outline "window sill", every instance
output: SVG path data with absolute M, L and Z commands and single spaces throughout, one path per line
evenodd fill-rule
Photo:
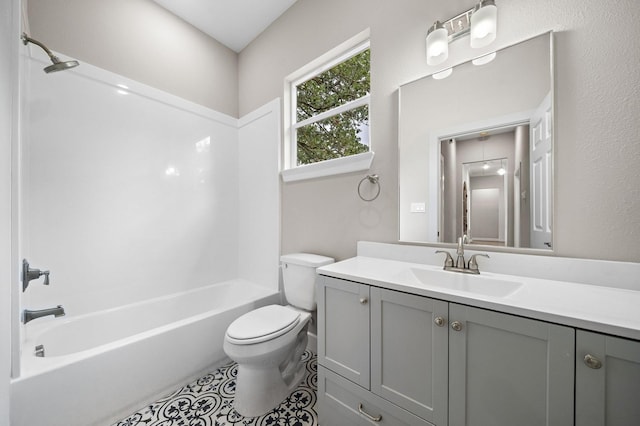
M 290 182 L 310 179 L 360 171 L 369 170 L 374 157 L 374 152 L 369 152 L 315 163 L 284 170 L 280 173 L 284 182 Z

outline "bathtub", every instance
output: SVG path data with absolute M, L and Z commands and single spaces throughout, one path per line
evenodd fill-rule
M 11 426 L 71 426 L 108 425 L 228 361 L 222 349 L 224 334 L 228 326 L 235 318 L 255 308 L 280 301 L 279 293 L 243 280 L 232 280 L 199 289 L 75 317 L 61 317 L 42 326 L 36 322 L 25 325 L 28 336 L 23 345 L 21 360 L 21 377 L 12 380 Z M 44 357 L 35 357 L 36 345 L 44 345 Z

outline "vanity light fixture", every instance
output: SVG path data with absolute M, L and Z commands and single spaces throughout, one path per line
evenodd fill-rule
M 453 70 L 453 68 L 449 68 L 440 72 L 432 74 L 432 78 L 438 80 L 444 79 L 448 77 L 452 74 Z
M 479 48 L 487 46 L 496 39 L 497 27 L 497 8 L 495 4 L 495 0 L 480 0 L 476 6 L 444 22 L 436 21 L 428 30 L 426 41 L 427 65 L 437 65 L 445 61 L 448 57 L 448 43 L 465 35 L 470 34 L 470 46 L 473 48 Z M 490 62 L 495 56 L 488 58 L 482 57 L 476 59 L 479 60 L 482 58 L 487 59 L 486 63 Z
M 493 52 L 486 55 L 481 56 L 472 60 L 472 64 L 478 66 L 486 64 L 492 61 L 496 58 L 497 54 L 496 52 Z
M 474 9 L 471 15 L 470 35 L 471 37 L 470 46 L 473 48 L 479 48 L 487 46 L 495 40 L 497 27 L 497 8 L 494 0 L 481 0 Z
M 428 30 L 426 41 L 426 53 L 428 65 L 437 65 L 445 61 L 448 57 L 448 32 L 441 22 L 437 21 Z

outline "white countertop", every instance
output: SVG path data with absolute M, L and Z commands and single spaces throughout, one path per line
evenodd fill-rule
M 318 268 L 318 274 L 358 282 L 374 286 L 497 311 L 633 339 L 640 340 L 640 291 L 618 288 L 486 272 L 481 272 L 481 277 L 518 282 L 522 284 L 515 292 L 503 297 L 497 297 L 461 291 L 423 283 L 410 272 L 412 268 L 442 271 L 442 268 L 431 265 L 363 256 L 358 256 L 353 258 Z M 445 272 L 449 274 L 461 274 L 456 272 Z

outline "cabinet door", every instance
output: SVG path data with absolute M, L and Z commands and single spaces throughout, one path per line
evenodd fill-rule
M 370 383 L 370 371 L 369 308 L 369 286 L 333 278 L 320 276 L 317 283 L 318 315 L 318 363 L 367 389 Z
M 447 375 L 448 331 L 446 323 L 448 315 L 448 303 L 414 295 L 372 287 L 370 291 L 371 297 L 371 390 L 378 395 L 437 425 L 447 425 Z
M 576 426 L 637 426 L 640 422 L 640 342 L 623 339 L 590 332 L 578 331 L 576 339 Z
M 575 331 L 570 328 L 533 320 L 450 303 L 449 311 L 450 325 L 449 348 L 449 426 L 540 426 L 573 426 Z

